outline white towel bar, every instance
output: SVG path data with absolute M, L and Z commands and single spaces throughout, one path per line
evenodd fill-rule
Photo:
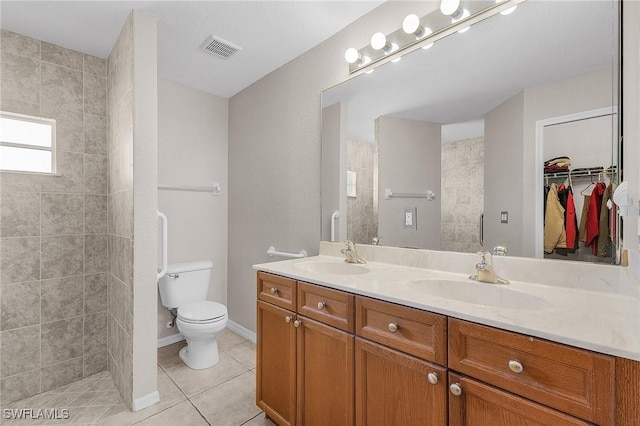
M 189 191 L 194 192 L 205 192 L 210 193 L 214 196 L 219 196 L 221 191 L 221 185 L 218 183 L 214 183 L 210 186 L 183 185 L 168 185 L 162 184 L 158 185 L 158 189 L 163 190 Z
M 387 188 L 385 191 L 385 199 L 390 200 L 388 199 L 395 198 L 426 198 L 429 202 L 435 198 L 435 193 L 429 189 L 426 193 L 396 193 L 391 190 Z
M 276 251 L 274 247 L 270 246 L 267 251 L 267 253 L 270 257 L 277 256 L 285 257 L 290 258 L 302 258 L 307 257 L 307 252 L 304 250 L 302 250 L 298 253 L 292 253 Z

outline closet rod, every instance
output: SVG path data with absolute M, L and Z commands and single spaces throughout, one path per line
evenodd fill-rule
M 605 169 L 601 167 L 596 167 L 585 170 L 575 171 L 549 172 L 545 172 L 544 175 L 545 178 L 558 178 L 571 176 L 571 178 L 587 177 L 600 175 L 614 175 L 618 173 L 617 168 L 611 168 Z

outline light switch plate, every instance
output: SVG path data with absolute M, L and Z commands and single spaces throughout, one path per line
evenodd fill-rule
M 508 223 L 508 211 L 501 211 L 501 223 Z
M 412 207 L 414 208 L 405 208 L 404 211 L 404 228 L 407 229 L 417 229 L 417 225 L 416 221 L 417 217 L 417 207 Z

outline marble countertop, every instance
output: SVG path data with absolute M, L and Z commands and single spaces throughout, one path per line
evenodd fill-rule
M 640 303 L 637 297 L 620 293 L 586 290 L 588 283 L 582 288 L 565 287 L 513 280 L 507 285 L 481 283 L 470 280 L 469 275 L 432 269 L 404 266 L 378 262 L 369 262 L 364 265 L 345 264 L 342 257 L 323 255 L 254 265 L 254 269 L 404 305 L 574 346 L 606 354 L 640 360 Z M 347 272 L 358 272 L 358 274 L 346 275 L 327 271 L 340 272 L 345 267 Z

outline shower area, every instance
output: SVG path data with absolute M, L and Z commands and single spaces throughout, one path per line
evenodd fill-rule
M 156 370 L 156 247 L 157 165 L 156 142 L 157 121 L 156 24 L 153 19 L 133 13 L 129 17 L 107 58 L 98 58 L 3 29 L 0 35 L 0 112 L 55 120 L 55 173 L 0 172 L 0 396 L 3 404 L 33 396 L 90 377 L 111 377 L 124 403 L 131 409 L 140 409 L 157 401 Z

